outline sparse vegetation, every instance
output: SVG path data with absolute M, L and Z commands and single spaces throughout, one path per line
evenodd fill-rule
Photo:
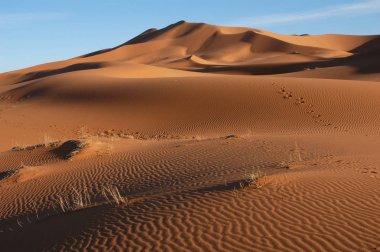
M 247 187 L 260 188 L 264 186 L 265 184 L 265 174 L 263 170 L 256 167 L 253 167 L 251 171 L 247 173 L 246 173 L 245 177 L 240 183 L 240 187 L 243 188 Z
M 46 133 L 44 133 L 43 140 L 44 147 L 46 147 L 50 145 L 52 143 L 58 142 L 56 141 L 52 138 Z
M 19 151 L 24 150 L 29 146 L 25 144 L 21 144 L 17 142 L 15 142 L 14 147 L 13 146 L 11 150 L 14 151 Z
M 265 174 L 263 170 L 256 167 L 253 167 L 250 171 L 245 173 L 244 178 L 237 182 L 238 184 L 238 188 L 234 187 L 233 193 L 236 198 L 237 196 L 237 189 L 252 188 L 258 189 L 264 186 L 266 182 L 265 179 Z
M 288 169 L 290 168 L 292 164 L 302 162 L 304 161 L 302 157 L 302 153 L 301 150 L 302 150 L 299 146 L 297 141 L 295 139 L 294 144 L 294 148 L 290 150 L 289 157 L 289 159 L 288 160 L 284 160 L 279 163 L 279 168 Z
M 55 140 L 52 138 L 46 133 L 45 133 L 42 140 L 42 143 L 33 145 L 21 144 L 20 144 L 17 142 L 15 142 L 15 146 L 10 150 L 14 151 L 33 150 L 43 147 L 57 147 L 60 141 Z
M 128 198 L 124 196 L 121 195 L 118 188 L 115 186 L 110 186 L 108 187 L 104 187 L 102 191 L 103 196 L 104 196 L 109 203 L 114 203 L 117 205 L 125 204 L 128 203 Z
M 238 187 L 234 186 L 232 192 L 233 196 L 237 199 L 239 196 L 241 190 L 244 189 L 251 188 L 258 189 L 263 187 L 266 183 L 265 177 L 265 173 L 263 170 L 256 167 L 253 167 L 250 171 L 245 173 L 244 178 L 239 181 L 232 183 L 238 185 L 236 186 Z M 225 185 L 227 184 L 225 181 Z
M 281 161 L 279 164 L 279 167 L 285 169 L 289 169 L 290 165 L 289 162 L 285 161 Z
M 55 198 L 55 206 L 53 206 L 53 211 L 39 212 L 35 209 L 32 215 L 20 216 L 15 220 L 15 222 L 8 227 L 4 227 L 0 231 L 0 233 L 5 232 L 12 232 L 24 227 L 26 225 L 35 223 L 48 217 L 63 213 L 66 213 L 88 208 L 105 204 L 113 204 L 117 206 L 127 204 L 131 201 L 127 197 L 122 195 L 119 190 L 118 186 L 107 186 L 102 189 L 100 193 L 91 194 L 89 189 L 85 185 L 79 189 L 73 188 L 71 193 L 65 196 L 59 195 Z M 5 174 L 6 177 L 9 174 Z
M 90 195 L 87 188 L 83 187 L 81 191 L 77 190 L 78 189 L 73 188 L 73 194 L 69 197 L 63 198 L 62 196 L 58 196 L 58 203 L 63 213 L 64 212 L 68 212 L 77 210 L 85 208 L 90 206 L 91 204 L 91 200 Z
M 120 205 L 128 203 L 128 198 L 120 193 L 118 187 L 114 186 L 109 186 L 103 187 L 101 191 L 101 195 L 103 196 L 103 200 L 99 199 L 96 201 L 91 199 L 95 199 L 97 195 L 91 195 L 87 187 L 83 186 L 81 189 L 77 189 L 73 188 L 72 194 L 63 198 L 60 194 L 57 198 L 57 202 L 59 207 L 62 212 L 69 212 L 78 210 L 98 205 L 103 204 L 111 204 Z
M 87 126 L 83 126 L 79 128 L 78 132 L 77 132 L 80 138 L 83 139 L 87 138 L 89 135 L 89 130 Z
M 91 136 L 86 139 L 89 145 L 96 145 L 96 144 L 100 143 L 99 136 L 97 135 L 93 135 L 95 136 Z

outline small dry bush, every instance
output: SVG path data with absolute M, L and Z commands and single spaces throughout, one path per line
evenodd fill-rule
M 265 180 L 265 172 L 261 169 L 254 167 L 253 167 L 251 171 L 245 174 L 245 178 L 240 182 L 240 188 L 252 187 L 253 188 L 260 188 L 264 186 L 266 181 Z
M 290 162 L 286 161 L 282 161 L 279 163 L 279 167 L 285 169 L 289 169 L 290 165 Z

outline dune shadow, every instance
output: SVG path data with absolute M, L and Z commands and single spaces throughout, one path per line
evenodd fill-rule
M 0 181 L 9 177 L 15 174 L 17 171 L 13 170 L 8 170 L 10 171 L 0 172 Z
M 212 185 L 198 189 L 196 191 L 201 193 L 212 192 L 229 191 L 237 189 L 242 188 L 249 186 L 249 181 L 246 179 L 241 179 L 237 180 L 231 181 L 221 184 Z
M 379 55 L 380 53 L 380 37 L 369 41 L 350 51 L 351 52 L 357 54 L 369 54 L 373 55 L 375 54 Z
M 263 75 L 282 74 L 322 68 L 345 66 L 353 67 L 359 74 L 363 74 L 380 73 L 380 38 L 375 38 L 350 51 L 354 55 L 342 58 L 335 58 L 318 60 L 314 61 L 295 63 L 275 63 L 251 65 L 247 64 L 248 65 L 207 65 L 199 64 L 197 69 L 193 69 L 190 71 L 212 73 L 246 74 L 255 75 Z M 247 32 L 242 40 L 247 41 L 251 40 L 256 34 Z
M 68 243 L 66 239 L 72 239 L 69 241 L 74 242 L 76 238 L 81 237 L 86 229 L 87 230 L 98 223 L 99 214 L 110 206 L 100 206 L 92 208 L 86 208 L 81 210 L 59 214 L 50 213 L 53 215 L 47 217 L 40 213 L 40 220 L 36 220 L 36 216 L 31 216 L 27 219 L 21 216 L 4 220 L 0 220 L 0 246 L 3 251 L 58 251 L 58 247 L 62 250 L 71 250 L 68 248 L 74 244 Z M 27 223 L 28 219 L 33 223 Z
M 352 67 L 360 74 L 367 74 L 380 73 L 380 60 L 379 53 L 375 52 L 375 53 L 370 52 L 366 53 L 354 55 L 344 58 L 338 58 L 326 60 L 309 62 L 285 64 L 250 65 L 230 66 L 206 66 L 202 68 L 191 70 L 196 72 L 211 73 L 249 74 L 254 75 L 264 75 L 281 74 L 304 71 L 305 70 L 311 70 L 319 68 L 326 68 L 343 66 L 347 66 Z
M 84 70 L 97 69 L 101 68 L 105 66 L 105 62 L 91 62 L 87 63 L 80 63 L 57 69 L 49 70 L 38 71 L 32 72 L 22 75 L 16 83 L 22 83 L 22 82 L 34 80 L 50 76 L 57 75 L 69 72 L 80 71 Z

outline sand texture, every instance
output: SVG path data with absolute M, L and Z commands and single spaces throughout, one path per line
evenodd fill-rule
M 162 29 L 150 29 L 120 46 L 95 52 L 75 58 L 0 74 L 0 251 L 290 251 L 375 251 L 380 249 L 380 36 L 326 35 L 282 35 L 256 29 L 208 25 L 181 21 Z

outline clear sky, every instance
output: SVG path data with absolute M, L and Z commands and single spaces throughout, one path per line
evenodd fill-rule
M 321 0 L 315 1 L 301 0 L 182 0 L 36 0 L 0 0 L 0 72 L 4 72 L 38 64 L 75 57 L 90 52 L 119 45 L 149 28 L 161 28 L 180 20 L 230 26 L 244 26 L 264 29 L 285 34 L 300 34 L 307 33 L 311 34 L 332 33 L 359 34 L 380 34 L 380 0 Z

